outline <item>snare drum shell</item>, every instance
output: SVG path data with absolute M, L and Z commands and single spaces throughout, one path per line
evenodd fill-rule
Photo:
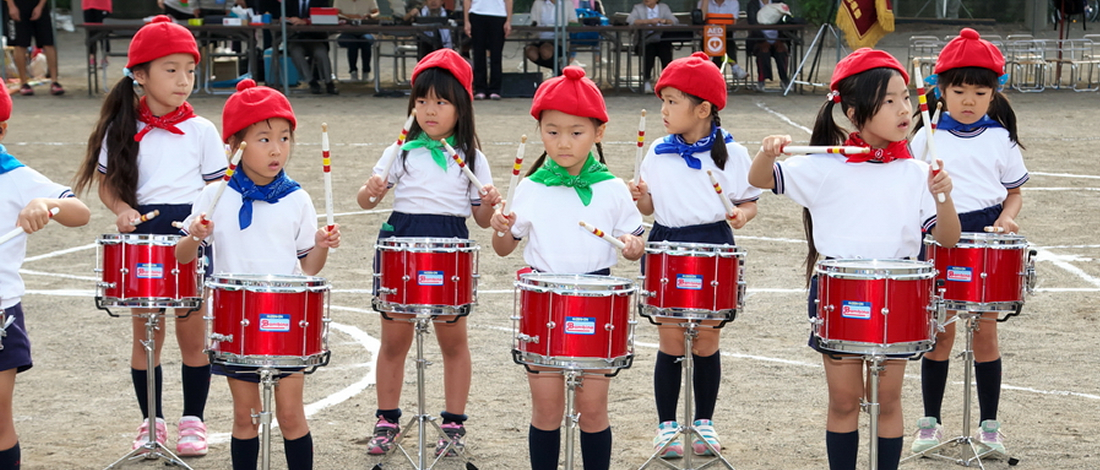
M 379 241 L 377 253 L 381 259 L 380 284 L 382 288 L 378 296 L 384 303 L 391 304 L 423 306 L 462 306 L 474 303 L 476 245 L 471 240 L 419 239 L 425 243 L 435 244 L 432 248 L 407 249 L 399 237 Z
M 175 255 L 175 243 L 180 237 L 173 235 L 122 234 L 118 235 L 104 235 L 98 240 L 102 248 L 102 277 L 104 284 L 104 297 L 118 300 L 141 299 L 179 300 L 201 298 L 200 274 L 196 269 L 197 259 L 185 264 L 178 264 Z
M 213 293 L 213 313 L 212 332 L 226 336 L 232 335 L 232 341 L 212 341 L 210 348 L 213 352 L 239 356 L 278 357 L 304 357 L 320 355 L 324 352 L 323 336 L 324 328 L 324 291 L 281 292 L 267 291 L 261 287 L 243 286 L 239 288 L 226 288 L 217 284 L 223 280 L 216 277 L 212 279 Z
M 1025 284 L 1026 241 L 1023 236 L 1008 234 L 964 233 L 954 248 L 943 248 L 930 237 L 925 240 L 929 260 L 935 263 L 937 271 L 937 281 L 942 281 L 944 300 L 968 303 L 983 304 L 1009 302 L 1022 302 Z
M 568 286 L 546 286 L 549 290 L 533 290 L 532 286 L 520 281 L 519 328 L 521 334 L 538 340 L 520 341 L 517 349 L 523 352 L 548 358 L 592 358 L 613 359 L 630 355 L 630 306 L 633 289 L 618 292 L 614 290 L 567 293 Z
M 647 247 L 644 287 L 647 294 L 643 303 L 658 309 L 676 309 L 710 311 L 734 310 L 738 308 L 738 287 L 741 252 L 730 246 L 696 244 L 682 245 L 683 250 L 677 250 L 675 244 L 649 243 Z
M 907 275 L 903 279 L 891 278 L 872 279 L 827 272 L 818 271 L 818 301 L 817 314 L 821 323 L 816 333 L 822 340 L 864 344 L 887 345 L 908 343 L 929 342 L 933 339 L 931 326 L 935 311 L 929 307 L 932 305 L 933 279 L 930 265 L 925 273 L 923 268 L 918 273 Z M 928 263 L 910 262 L 917 266 Z

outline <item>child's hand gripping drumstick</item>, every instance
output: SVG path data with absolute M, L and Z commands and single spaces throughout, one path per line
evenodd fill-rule
M 445 139 L 440 139 L 440 141 L 452 158 L 459 166 L 463 171 L 467 177 L 478 189 L 481 194 L 485 194 L 484 186 L 481 182 L 465 163 L 461 156 L 458 155 L 454 148 L 447 143 Z
M 724 205 L 727 219 L 731 220 L 735 220 L 737 216 L 733 204 L 728 198 L 724 196 L 723 191 L 715 176 L 713 175 L 712 171 L 708 170 L 707 173 L 718 196 Z
M 389 172 L 394 160 L 400 151 L 401 146 L 404 144 L 408 133 L 416 116 L 416 111 L 414 108 L 411 112 L 403 126 L 402 130 L 393 146 L 396 147 L 393 153 L 379 162 L 383 169 L 381 176 L 384 185 L 388 184 L 388 178 Z M 372 203 L 376 202 L 377 197 L 370 197 L 369 200 Z
M 1004 227 L 994 226 L 986 226 L 985 228 L 984 226 L 984 231 L 988 233 L 1004 233 L 1005 230 Z
M 131 220 L 130 224 L 133 226 L 136 226 L 148 221 L 158 216 L 160 212 L 156 209 L 145 214 L 138 218 Z
M 644 156 L 645 128 L 645 124 L 646 110 L 642 109 L 641 114 L 638 135 L 636 155 L 634 171 L 634 184 L 637 185 L 640 181 L 640 169 Z
M 799 146 L 789 145 L 782 147 L 781 152 L 787 154 L 844 154 L 848 155 L 861 154 L 867 154 L 871 152 L 871 147 L 843 146 Z
M 627 246 L 622 241 L 611 236 L 599 229 L 581 220 L 578 224 L 583 227 L 594 235 L 601 238 L 614 246 L 620 250 L 624 249 Z
M 918 98 L 922 119 L 927 125 L 923 126 L 925 130 L 927 145 L 927 155 L 929 156 L 931 168 L 934 174 L 938 173 L 940 169 L 937 159 L 937 155 L 933 133 L 932 121 L 930 117 L 922 74 L 920 68 L 916 67 L 914 70 L 917 83 L 917 88 Z M 944 203 L 946 199 L 944 194 L 941 193 L 936 195 L 937 199 L 940 203 Z
M 513 167 L 508 190 L 504 205 L 501 208 L 501 213 L 507 216 L 512 204 L 516 187 L 520 180 L 520 172 L 522 165 L 527 137 L 526 135 L 522 135 L 520 144 L 517 151 L 517 155 Z M 503 232 L 497 232 L 497 237 L 502 237 L 506 234 Z
M 233 155 L 225 174 L 211 202 L 205 212 L 200 213 L 200 220 L 203 225 L 208 225 L 209 221 L 206 216 L 213 213 L 220 198 L 237 168 L 243 153 L 247 146 L 247 142 L 241 142 L 237 150 Z M 202 241 L 198 237 L 192 236 L 195 241 Z
M 330 233 L 334 227 L 333 202 L 330 149 L 327 127 L 327 123 L 322 123 L 322 133 L 321 146 L 323 162 L 324 185 L 325 191 L 326 215 L 327 229 Z
M 18 226 L 6 233 L 0 236 L 0 245 L 1 245 L 21 234 L 28 233 L 22 226 Z M 59 208 L 55 207 L 49 210 L 48 215 L 51 219 L 59 212 Z

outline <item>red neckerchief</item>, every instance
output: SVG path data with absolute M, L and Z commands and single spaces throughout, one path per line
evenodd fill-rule
M 847 162 L 856 163 L 860 163 L 870 161 L 875 161 L 886 163 L 899 159 L 911 159 L 912 156 L 909 151 L 907 140 L 892 142 L 884 149 L 872 148 L 870 153 L 850 155 L 846 154 Z M 863 141 L 857 133 L 851 133 L 843 145 L 846 146 L 870 147 L 870 145 Z
M 175 134 L 181 135 L 185 133 L 174 125 L 182 122 L 195 116 L 191 105 L 185 101 L 183 104 L 176 109 L 160 117 L 154 116 L 146 103 L 146 97 L 141 97 L 138 109 L 138 119 L 147 125 L 134 136 L 135 141 L 140 142 L 145 135 L 155 128 L 160 128 Z

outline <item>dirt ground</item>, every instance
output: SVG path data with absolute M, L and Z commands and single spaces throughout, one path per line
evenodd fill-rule
M 1031 180 L 1024 188 L 1025 207 L 1018 221 L 1038 252 L 1039 290 L 1027 299 L 1025 314 L 999 326 L 1005 372 L 1000 411 L 1009 450 L 1025 468 L 1100 469 L 1100 395 L 1097 293 L 1100 289 L 1100 248 L 1096 213 L 1100 212 L 1100 167 L 1093 155 L 1100 94 L 1059 91 L 1030 94 L 1008 93 L 1019 115 Z M 83 197 L 94 213 L 88 226 L 67 230 L 55 225 L 32 237 L 23 273 L 29 291 L 23 299 L 34 347 L 35 368 L 18 377 L 14 407 L 25 469 L 101 469 L 128 451 L 139 419 L 128 372 L 130 320 L 110 317 L 92 306 L 96 236 L 111 232 L 113 218 L 93 194 Z M 375 406 L 372 361 L 378 346 L 379 318 L 368 306 L 373 242 L 390 202 L 365 213 L 355 204 L 355 192 L 404 119 L 405 99 L 373 98 L 363 85 L 344 84 L 340 98 L 294 93 L 292 100 L 299 119 L 297 146 L 287 171 L 311 193 L 317 208 L 324 210 L 319 142 L 321 122 L 330 124 L 334 173 L 335 207 L 345 240 L 321 274 L 331 280 L 332 363 L 307 378 L 306 399 L 316 451 L 316 469 L 369 468 L 380 460 L 366 454 L 365 438 L 371 433 Z M 715 419 L 727 457 L 738 469 L 819 469 L 827 466 L 823 436 L 827 398 L 820 356 L 805 346 L 807 331 L 801 262 L 804 250 L 799 208 L 787 199 L 767 194 L 760 201 L 759 216 L 735 236 L 747 252 L 748 306 L 723 332 L 723 382 Z M 468 319 L 474 376 L 468 409 L 468 451 L 480 469 L 525 468 L 530 403 L 524 371 L 511 360 L 513 297 L 512 272 L 523 263 L 519 253 L 501 259 L 490 250 L 490 230 L 471 230 L 481 246 L 479 304 Z M 66 96 L 17 97 L 5 144 L 11 153 L 56 181 L 69 181 L 82 155 L 103 96 L 87 97 L 83 82 L 82 33 L 60 36 Z M 657 338 L 655 328 L 642 320 L 637 326 L 635 364 L 612 381 L 610 411 L 614 432 L 613 469 L 637 468 L 649 455 L 656 421 L 651 378 Z M 787 133 L 803 143 L 824 95 L 819 93 L 783 97 L 776 93 L 736 93 L 722 116 L 726 128 L 753 152 L 766 134 Z M 537 135 L 527 99 L 476 103 L 479 133 L 498 187 L 504 188 L 520 134 Z M 638 111 L 648 107 L 648 140 L 663 135 L 656 98 L 615 93 L 607 98 L 611 118 L 606 148 L 612 172 L 630 177 Z M 212 441 L 209 456 L 186 460 L 195 469 L 230 468 L 231 401 L 224 379 L 214 378 L 206 414 Z M 169 422 L 178 420 L 181 407 L 178 349 L 170 342 L 164 353 L 165 409 Z M 961 433 L 962 369 L 955 360 L 944 408 L 947 436 Z M 428 339 L 427 412 L 442 410 L 442 370 L 434 337 Z M 907 427 L 920 418 L 919 364 L 908 365 L 903 395 Z M 191 100 L 197 113 L 218 123 L 224 96 L 195 95 Z M 409 360 L 402 406 L 407 417 L 416 413 L 415 368 Z M 929 32 L 912 27 L 883 41 L 887 49 L 904 58 L 906 34 Z M 639 266 L 621 259 L 613 274 L 634 279 Z M 920 460 L 902 468 L 949 469 L 953 463 Z M 283 468 L 281 438 L 274 439 L 275 468 Z M 530 162 L 542 151 L 535 138 L 526 151 Z M 462 468 L 450 459 L 437 468 Z M 862 430 L 865 456 L 867 431 L 865 414 Z M 142 461 L 126 468 L 160 466 Z M 121 68 L 122 58 L 112 58 L 112 68 Z M 988 468 L 1004 468 L 1005 462 L 991 462 Z M 174 425 L 168 441 L 174 450 Z

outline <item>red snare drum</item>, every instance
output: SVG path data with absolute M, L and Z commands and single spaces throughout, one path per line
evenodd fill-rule
M 734 319 L 738 310 L 743 307 L 745 285 L 741 275 L 745 251 L 737 246 L 665 242 L 651 242 L 646 244 L 646 255 L 644 287 L 639 304 L 639 313 L 646 317 L 700 320 L 716 320 L 729 321 Z
M 820 261 L 815 268 L 818 278 L 817 318 L 813 319 L 813 333 L 818 346 L 822 349 L 844 353 L 867 354 L 901 354 L 925 352 L 933 349 L 936 311 L 933 301 L 934 268 L 931 263 L 903 260 L 882 260 L 838 259 Z
M 202 303 L 202 255 L 188 264 L 178 264 L 175 255 L 175 246 L 180 236 L 174 235 L 125 234 L 104 234 L 97 239 L 97 269 L 102 275 L 102 281 L 97 284 L 96 302 L 98 307 L 153 308 L 196 308 Z
M 558 368 L 591 369 L 624 369 L 630 367 L 633 357 L 633 328 L 635 323 L 632 317 L 631 302 L 635 288 L 629 279 L 603 276 L 532 273 L 522 275 L 516 283 L 518 299 L 516 307 L 517 315 L 512 317 L 515 331 L 513 357 L 518 364 Z
M 464 315 L 469 313 L 476 300 L 478 253 L 479 248 L 474 240 L 433 238 L 384 238 L 375 244 L 378 270 L 374 275 L 378 280 L 378 291 L 373 301 L 374 308 L 382 312 L 440 315 Z
M 325 303 L 329 286 L 323 277 L 220 274 L 212 277 L 207 285 L 213 289 L 213 315 L 210 319 L 211 331 L 208 337 L 207 350 L 213 363 L 238 366 L 262 366 L 292 368 L 324 365 L 328 363 L 327 334 L 329 318 Z
M 938 272 L 936 279 L 942 282 L 945 309 L 988 312 L 1015 311 L 1024 301 L 1025 289 L 1030 288 L 1034 275 L 1034 265 L 1028 254 L 1026 238 L 1020 235 L 991 233 L 963 233 L 955 248 L 943 248 L 929 235 L 925 240 L 929 261 L 934 263 Z

